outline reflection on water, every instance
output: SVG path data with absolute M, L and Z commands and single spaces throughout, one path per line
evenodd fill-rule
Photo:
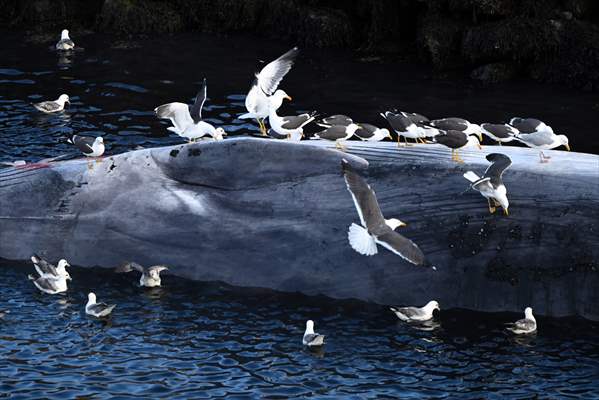
M 0 320 L 0 393 L 36 398 L 95 397 L 124 396 L 183 398 L 197 396 L 288 397 L 309 396 L 337 398 L 355 396 L 362 398 L 405 397 L 489 398 L 490 392 L 499 397 L 536 397 L 576 395 L 586 398 L 599 396 L 596 383 L 599 371 L 599 325 L 581 320 L 539 319 L 539 334 L 517 339 L 505 333 L 504 323 L 519 318 L 517 314 L 483 314 L 444 310 L 426 329 L 402 323 L 385 306 L 230 287 L 213 283 L 190 282 L 165 274 L 162 288 L 144 289 L 139 287 L 137 274 L 117 274 L 107 270 L 72 268 L 69 292 L 63 296 L 50 296 L 39 293 L 25 276 L 33 270 L 32 265 L 0 264 L 0 312 L 11 311 Z M 104 301 L 117 304 L 111 318 L 99 321 L 85 315 L 84 308 L 88 291 L 94 291 Z M 309 350 L 301 347 L 305 319 L 313 318 L 319 331 L 327 336 L 325 348 Z

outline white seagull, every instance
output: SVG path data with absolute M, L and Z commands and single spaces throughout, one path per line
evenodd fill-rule
M 64 259 L 59 260 L 57 267 L 37 255 L 34 254 L 31 258 L 35 268 L 40 277 L 47 278 L 55 278 L 64 277 L 71 280 L 70 274 L 66 271 L 66 267 L 70 267 L 70 264 Z
M 88 295 L 88 301 L 85 307 L 86 314 L 99 318 L 105 317 L 109 315 L 116 306 L 116 304 L 109 305 L 105 303 L 96 303 L 96 296 L 92 291 Z
M 469 188 L 479 191 L 483 197 L 487 198 L 490 213 L 494 213 L 498 204 L 503 210 L 505 215 L 509 215 L 509 201 L 507 197 L 507 190 L 502 180 L 502 176 L 505 171 L 511 164 L 511 159 L 506 155 L 498 153 L 491 153 L 485 157 L 491 164 L 485 172 L 482 178 L 472 171 L 468 171 L 462 175 L 472 183 Z
M 302 339 L 302 342 L 304 346 L 312 347 L 321 346 L 324 344 L 324 340 L 325 336 L 314 332 L 314 323 L 311 319 L 306 322 L 306 329 Z
M 204 77 L 202 87 L 198 93 L 192 106 L 188 106 L 187 104 L 178 102 L 169 103 L 156 107 L 154 111 L 159 119 L 170 119 L 174 127 L 169 127 L 166 129 L 182 137 L 187 139 L 191 142 L 205 136 L 210 136 L 216 140 L 223 140 L 226 134 L 222 127 L 217 128 L 202 119 L 202 109 L 207 97 L 207 85 L 206 80 Z
M 563 145 L 570 152 L 569 140 L 566 135 L 557 135 L 552 132 L 546 131 L 539 132 L 524 134 L 526 133 L 521 133 L 514 135 L 515 139 L 525 144 L 529 147 L 539 149 L 540 151 L 539 155 L 541 163 L 547 163 L 551 157 L 544 154 L 542 150 L 553 149 Z
M 306 113 L 296 116 L 278 116 L 275 108 L 270 108 L 269 121 L 272 128 L 277 134 L 285 136 L 292 141 L 300 141 L 304 135 L 303 131 L 303 127 L 315 119 L 315 113 Z
M 322 139 L 326 140 L 335 141 L 336 147 L 340 149 L 345 149 L 341 142 L 345 141 L 352 137 L 360 127 L 360 126 L 354 123 L 350 123 L 350 124 L 346 126 L 342 125 L 334 125 L 314 134 L 311 139 Z
M 528 307 L 524 309 L 525 318 L 519 320 L 514 323 L 509 323 L 507 329 L 514 333 L 519 335 L 522 334 L 530 334 L 536 332 L 537 328 L 536 320 L 533 315 L 533 311 L 531 307 Z
M 53 113 L 63 111 L 66 103 L 70 104 L 70 100 L 68 94 L 61 94 L 57 100 L 53 101 L 45 101 L 37 103 L 33 103 L 33 106 L 38 110 L 44 113 Z
M 406 224 L 395 218 L 385 219 L 380 209 L 375 193 L 362 177 L 353 170 L 348 162 L 344 159 L 342 165 L 344 175 L 348 190 L 351 194 L 361 222 L 362 226 L 352 223 L 348 232 L 349 243 L 354 250 L 361 254 L 369 256 L 378 254 L 377 244 L 381 245 L 406 260 L 416 265 L 424 264 L 424 255 L 415 243 L 396 232 L 395 229 Z
M 149 287 L 154 287 L 161 286 L 161 281 L 160 272 L 168 269 L 168 267 L 161 265 L 157 265 L 146 268 L 134 262 L 128 262 L 119 267 L 117 267 L 116 272 L 121 273 L 125 272 L 129 272 L 133 270 L 137 270 L 142 274 L 139 281 L 140 286 Z
M 73 50 L 75 46 L 74 42 L 70 39 L 69 35 L 69 31 L 67 29 L 63 29 L 61 33 L 61 37 L 60 39 L 55 46 L 57 50 L 65 51 L 69 50 Z
M 33 281 L 34 285 L 42 292 L 48 294 L 56 294 L 66 292 L 68 289 L 67 284 L 67 280 L 73 280 L 68 276 L 62 276 L 52 277 L 48 275 L 41 276 L 36 279 L 32 274 L 28 275 L 28 279 Z
M 418 142 L 424 143 L 424 137 L 429 136 L 433 136 L 437 133 L 429 133 L 423 128 L 422 124 L 413 121 L 420 119 L 416 117 L 419 114 L 410 114 L 402 112 L 396 113 L 389 111 L 379 114 L 388 121 L 388 123 L 398 136 L 398 145 L 401 145 L 401 136 L 405 137 L 406 141 L 405 146 L 412 145 L 407 142 L 408 137 Z
M 76 146 L 85 156 L 90 157 L 100 157 L 104 154 L 105 148 L 104 142 L 102 136 L 96 137 L 90 137 L 77 135 L 73 135 L 68 141 L 72 144 Z
M 261 134 L 266 135 L 267 131 L 263 120 L 269 116 L 270 109 L 274 108 L 276 110 L 281 106 L 283 99 L 292 99 L 283 91 L 278 91 L 277 88 L 284 77 L 290 70 L 299 51 L 296 46 L 275 60 L 266 65 L 260 72 L 255 74 L 255 78 L 251 88 L 246 97 L 245 104 L 248 113 L 241 115 L 239 119 L 256 119 L 259 123 Z
M 394 312 L 399 319 L 405 322 L 424 322 L 432 319 L 434 310 L 440 310 L 438 302 L 434 300 L 428 302 L 425 306 L 420 308 L 416 307 L 390 307 L 390 310 Z
M 365 123 L 359 123 L 359 129 L 355 131 L 355 135 L 359 138 L 364 141 L 380 141 L 386 138 L 392 139 L 389 130 L 385 128 L 379 128 L 371 124 Z

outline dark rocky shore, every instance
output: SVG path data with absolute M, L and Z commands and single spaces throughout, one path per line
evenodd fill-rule
M 37 33 L 69 27 L 76 38 L 77 29 L 128 35 L 160 32 L 169 33 L 188 31 L 218 33 L 248 32 L 269 37 L 282 37 L 291 43 L 322 48 L 337 47 L 350 48 L 366 54 L 399 59 L 417 59 L 432 66 L 438 73 L 455 72 L 489 83 L 519 78 L 528 78 L 543 82 L 558 83 L 587 90 L 599 90 L 599 2 L 592 0 L 358 0 L 342 1 L 288 0 L 228 0 L 220 1 L 198 0 L 0 0 L 0 28 L 7 30 L 26 30 Z

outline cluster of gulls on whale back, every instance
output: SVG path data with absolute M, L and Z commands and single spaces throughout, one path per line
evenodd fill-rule
M 278 86 L 291 69 L 299 52 L 299 48 L 295 47 L 255 73 L 254 80 L 245 100 L 246 113 L 238 117 L 242 119 L 255 119 L 263 136 L 296 142 L 305 138 L 303 128 L 313 121 L 324 130 L 314 133 L 309 139 L 333 141 L 338 150 L 346 151 L 344 143 L 353 137 L 363 141 L 393 140 L 390 130 L 367 123 L 354 122 L 351 117 L 339 114 L 325 117 L 317 121 L 316 112 L 290 116 L 278 116 L 277 111 L 290 96 Z M 555 134 L 550 126 L 535 118 L 513 118 L 506 124 L 485 123 L 478 125 L 461 118 L 446 118 L 431 120 L 418 113 L 393 110 L 380 113 L 397 137 L 398 147 L 414 146 L 407 139 L 411 139 L 417 144 L 437 143 L 449 147 L 453 161 L 463 163 L 458 151 L 469 146 L 481 147 L 483 134 L 500 144 L 517 141 L 539 150 L 540 163 L 547 163 L 550 158 L 542 151 L 563 146 L 570 150 L 567 136 Z M 341 169 L 359 217 L 360 225 L 352 223 L 348 230 L 348 243 L 358 253 L 367 256 L 375 256 L 381 246 L 415 265 L 424 265 L 425 257 L 418 245 L 395 230 L 407 224 L 395 218 L 386 219 L 383 215 L 373 188 L 343 159 Z M 175 101 L 154 108 L 157 118 L 170 120 L 173 126 L 166 129 L 192 142 L 206 137 L 222 141 L 227 134 L 222 127 L 215 127 L 203 118 L 202 110 L 207 98 L 207 83 L 205 77 L 192 105 Z M 462 175 L 471 183 L 466 190 L 476 190 L 487 199 L 490 213 L 494 213 L 499 206 L 507 216 L 509 205 L 507 190 L 502 179 L 503 173 L 511 164 L 511 159 L 504 154 L 492 153 L 485 156 L 490 163 L 482 177 L 470 170 Z M 67 292 L 67 281 L 73 280 L 65 268 L 71 266 L 63 259 L 55 266 L 35 254 L 31 259 L 38 275 L 27 275 L 41 292 L 52 295 Z M 433 300 L 423 307 L 390 307 L 401 321 L 412 323 L 431 322 L 434 310 L 440 310 L 439 302 Z M 160 273 L 169 269 L 161 264 L 147 268 L 133 262 L 128 262 L 116 268 L 115 272 L 137 271 L 141 273 L 139 284 L 144 287 L 156 287 L 161 285 Z M 68 140 L 86 156 L 96 158 L 102 157 L 105 151 L 104 138 L 74 135 Z M 531 307 L 526 307 L 524 318 L 506 327 L 515 334 L 528 334 L 536 332 L 537 326 Z M 111 314 L 115 306 L 97 302 L 95 293 L 89 292 L 85 312 L 91 316 L 102 318 Z M 61 94 L 57 100 L 32 104 L 42 113 L 60 113 L 70 101 L 68 94 Z M 308 319 L 302 343 L 310 347 L 324 345 L 324 335 L 314 332 L 314 322 Z M 77 49 L 65 28 L 55 48 L 63 52 Z M 22 167 L 22 163 L 14 162 L 9 166 Z M 271 128 L 266 127 L 266 118 Z

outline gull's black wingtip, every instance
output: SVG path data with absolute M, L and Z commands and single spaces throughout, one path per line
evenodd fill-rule
M 489 162 L 495 162 L 501 160 L 511 160 L 508 156 L 502 153 L 491 153 L 487 155 L 486 158 Z

